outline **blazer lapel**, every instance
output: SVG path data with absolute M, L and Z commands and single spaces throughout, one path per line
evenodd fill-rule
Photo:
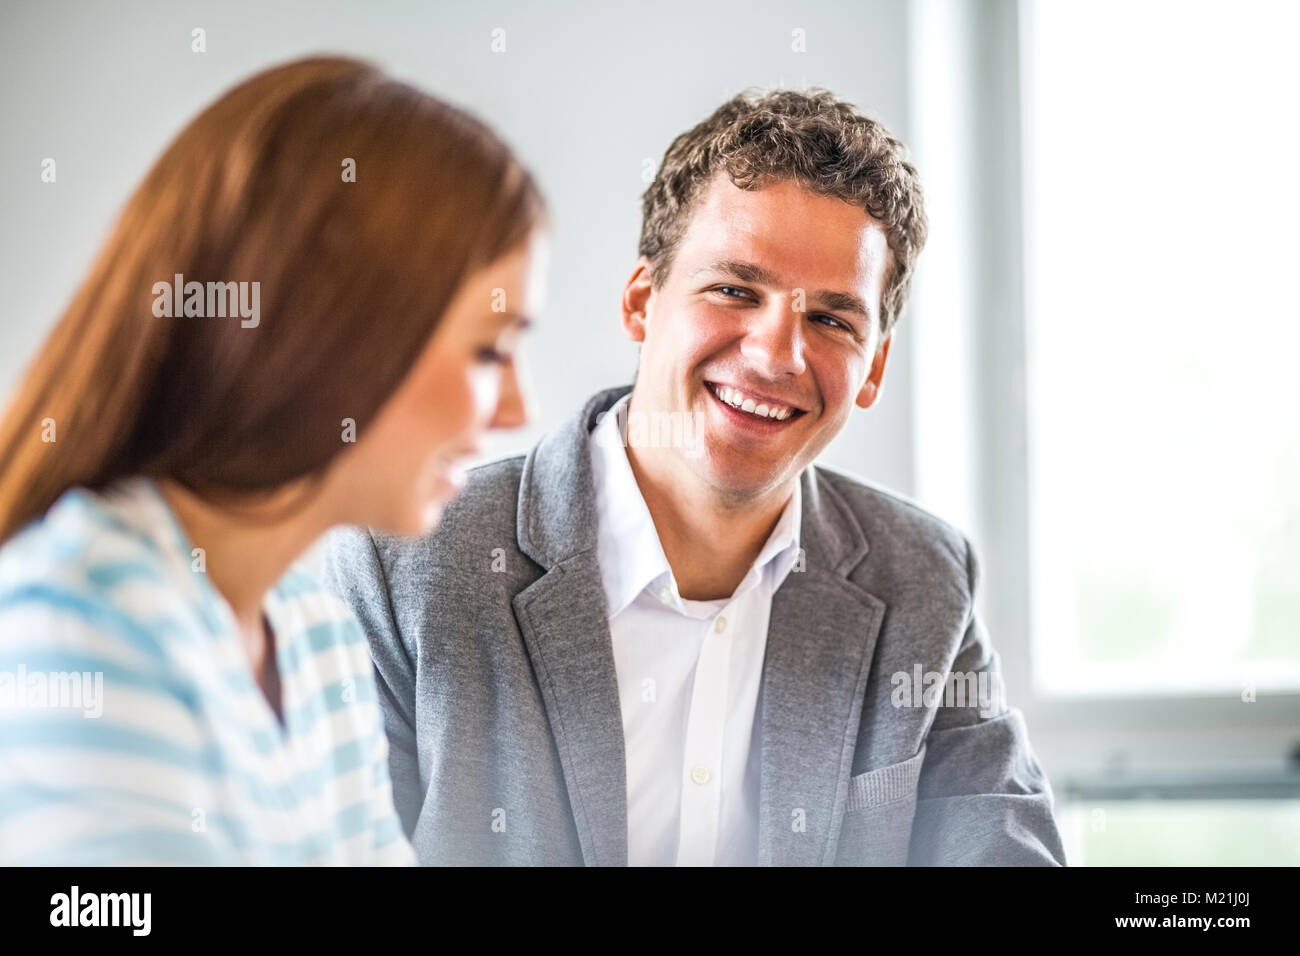
M 537 678 L 562 768 L 584 860 L 587 865 L 627 865 L 627 806 L 625 749 L 621 709 L 605 597 L 595 553 L 595 509 L 587 436 L 598 412 L 606 411 L 628 388 L 596 394 L 578 416 L 543 440 L 526 459 L 518 499 L 517 528 L 520 549 L 547 571 L 541 578 L 515 596 L 512 603 Z
M 846 578 L 868 552 L 868 541 L 848 509 L 809 466 L 802 475 L 804 504 L 801 538 L 805 558 L 804 571 L 792 570 L 773 597 L 760 699 L 761 783 L 759 814 L 759 865 L 828 865 L 833 863 L 847 796 L 868 673 L 885 610 L 885 603 Z

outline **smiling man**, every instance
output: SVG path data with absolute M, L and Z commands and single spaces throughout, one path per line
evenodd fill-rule
M 338 534 L 329 553 L 333 579 L 368 631 L 386 717 L 394 794 L 406 829 L 423 863 L 703 865 L 1065 864 L 1048 784 L 1034 756 L 1021 713 L 1001 700 L 1000 664 L 975 608 L 978 562 L 965 535 L 896 494 L 814 463 L 851 414 L 875 404 L 926 222 L 916 173 L 885 128 L 824 91 L 740 95 L 673 142 L 645 198 L 640 256 L 622 294 L 622 328 L 641 348 L 635 385 L 600 393 L 528 454 L 475 469 L 435 535 L 415 541 L 351 531 Z M 631 422 L 674 418 L 677 441 L 639 440 Z

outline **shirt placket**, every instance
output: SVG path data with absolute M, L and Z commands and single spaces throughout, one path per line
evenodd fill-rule
M 723 760 L 727 696 L 733 629 L 728 618 L 729 606 L 702 625 L 707 628 L 696 666 L 686 730 L 682 772 L 682 791 L 677 866 L 710 866 L 714 863 L 721 819 Z

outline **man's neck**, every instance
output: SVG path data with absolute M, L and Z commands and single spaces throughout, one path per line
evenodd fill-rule
M 636 482 L 649 511 L 681 597 L 688 600 L 712 600 L 729 598 L 740 584 L 770 536 L 794 490 L 794 481 L 754 498 L 732 500 L 690 474 L 675 473 L 669 455 L 659 448 L 640 449 L 628 444 L 626 450 Z

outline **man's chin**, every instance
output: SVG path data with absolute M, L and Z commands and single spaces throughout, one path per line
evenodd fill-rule
M 732 498 L 758 498 L 783 483 L 784 478 L 777 474 L 777 469 L 756 467 L 752 461 L 739 464 L 733 461 L 729 463 L 727 459 L 710 456 L 700 458 L 696 465 L 697 474 L 721 495 Z

